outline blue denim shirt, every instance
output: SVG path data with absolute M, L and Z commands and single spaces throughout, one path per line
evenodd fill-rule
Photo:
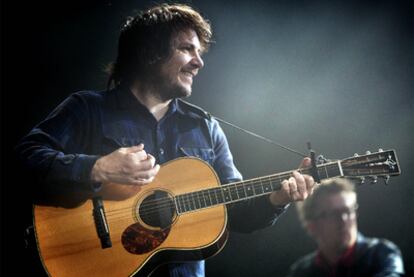
M 96 190 L 100 187 L 90 182 L 91 169 L 98 158 L 108 154 L 121 147 L 133 146 L 144 142 L 146 152 L 156 157 L 157 163 L 162 164 L 177 157 L 190 156 L 198 157 L 206 161 L 213 167 L 223 184 L 241 180 L 242 176 L 236 168 L 225 136 L 217 121 L 209 116 L 199 108 L 177 99 L 172 101 L 165 116 L 158 122 L 148 110 L 133 95 L 128 89 L 119 88 L 102 92 L 83 91 L 73 94 L 64 101 L 43 121 L 30 131 L 17 146 L 17 154 L 25 166 L 37 180 L 38 186 L 34 191 L 61 192 L 83 190 Z M 229 206 L 229 226 L 233 231 L 249 232 L 272 224 L 285 209 L 272 206 L 268 200 L 262 197 Z M 169 266 L 170 276 L 204 276 L 204 261 L 195 263 L 173 264 Z

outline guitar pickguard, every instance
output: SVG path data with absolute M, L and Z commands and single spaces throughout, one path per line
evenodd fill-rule
M 157 248 L 167 237 L 170 231 L 170 227 L 162 230 L 151 230 L 144 227 L 139 223 L 136 223 L 131 225 L 123 232 L 121 240 L 124 247 L 127 251 L 133 254 L 142 254 L 147 253 Z

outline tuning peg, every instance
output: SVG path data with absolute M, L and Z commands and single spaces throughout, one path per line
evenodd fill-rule
M 372 153 L 368 150 L 366 152 L 367 155 Z
M 316 158 L 317 164 L 324 164 L 330 162 L 330 160 L 326 158 L 322 155 L 318 155 L 317 160 Z
M 378 152 L 384 152 L 382 148 L 380 148 L 379 147 Z
M 358 184 L 363 185 L 365 182 L 365 177 L 360 177 L 360 183 Z
M 384 182 L 387 186 L 389 184 L 390 176 L 390 175 L 385 175 L 387 176 L 383 176 Z
M 370 176 L 371 182 L 371 184 L 376 184 L 378 181 L 378 177 L 376 176 Z
M 358 157 L 359 155 L 360 154 L 356 153 L 355 152 L 354 157 Z

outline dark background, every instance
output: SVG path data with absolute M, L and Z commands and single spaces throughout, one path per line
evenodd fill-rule
M 206 66 L 195 80 L 193 94 L 189 101 L 203 107 L 213 114 L 306 153 L 306 142 L 311 141 L 316 151 L 330 158 L 339 159 L 380 148 L 397 150 L 402 171 L 401 176 L 393 178 L 387 187 L 381 183 L 374 185 L 368 184 L 358 187 L 360 207 L 359 228 L 365 235 L 388 238 L 401 247 L 408 276 L 413 276 L 414 262 L 414 189 L 413 185 L 414 85 L 413 1 L 181 1 L 194 4 L 212 22 L 216 42 L 204 58 Z M 2 64 L 1 118 L 2 166 L 1 203 L 2 269 L 17 275 L 28 265 L 23 255 L 22 232 L 25 218 L 22 211 L 29 201 L 25 193 L 30 185 L 13 166 L 11 151 L 18 140 L 59 103 L 72 92 L 85 89 L 104 89 L 107 82 L 103 67 L 115 58 L 118 30 L 124 20 L 133 10 L 148 6 L 149 1 L 96 1 L 56 1 L 50 4 L 43 1 L 2 1 Z M 225 249 L 207 262 L 207 276 L 283 276 L 291 263 L 315 247 L 300 226 L 295 209 L 291 208 L 276 225 L 249 235 L 232 234 Z M 299 157 L 224 126 L 238 169 L 248 178 L 294 169 L 300 163 Z M 15 261 L 22 266 L 10 266 Z

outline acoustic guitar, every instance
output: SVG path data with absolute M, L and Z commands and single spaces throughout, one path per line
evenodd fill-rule
M 132 196 L 128 195 L 124 200 L 122 196 L 102 200 L 103 207 L 100 211 L 105 221 L 101 229 L 105 228 L 111 243 L 104 249 L 100 241 L 93 212 L 93 200 L 88 200 L 76 208 L 68 208 L 34 205 L 34 222 L 37 245 L 44 268 L 50 276 L 149 276 L 157 266 L 168 262 L 187 261 L 205 259 L 218 253 L 224 246 L 227 239 L 227 220 L 226 205 L 232 203 L 262 196 L 280 189 L 282 180 L 289 178 L 293 171 L 289 171 L 243 181 L 222 185 L 212 167 L 202 160 L 195 158 L 178 158 L 163 165 L 154 181 L 137 189 Z M 338 177 L 369 178 L 374 181 L 379 177 L 387 178 L 401 174 L 396 154 L 394 150 L 381 151 L 325 163 L 315 166 L 321 180 Z M 310 174 L 311 168 L 298 170 L 303 174 Z

